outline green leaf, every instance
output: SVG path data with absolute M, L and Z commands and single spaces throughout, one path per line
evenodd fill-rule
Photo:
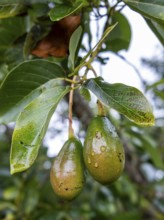
M 152 89 L 159 86 L 160 85 L 162 85 L 164 88 L 164 79 L 160 79 L 160 80 L 148 86 L 147 85 L 147 90 Z
M 133 220 L 131 219 L 136 220 L 141 220 L 142 219 L 140 211 L 131 211 L 130 209 L 130 211 L 119 213 L 110 220 Z
M 80 89 L 80 95 L 82 95 L 85 100 L 89 102 L 91 101 L 91 96 L 89 90 L 82 86 Z
M 14 204 L 12 203 L 14 202 L 10 202 L 1 200 L 0 203 L 0 211 L 5 211 L 3 210 L 8 209 L 9 211 L 9 209 L 13 211 L 16 211 L 17 210 L 17 206 Z
M 108 27 L 104 32 L 103 35 L 96 45 L 93 47 L 89 54 L 93 53 L 95 50 L 100 50 L 100 49 L 102 45 L 105 41 L 107 38 L 110 32 L 111 33 L 117 25 L 117 23 L 113 25 Z
M 46 36 L 50 30 L 49 29 L 49 28 L 44 27 L 44 28 L 41 26 L 37 24 L 38 25 L 33 25 L 31 29 L 29 30 L 27 34 L 24 42 L 23 53 L 25 58 L 29 58 L 28 57 L 31 53 L 32 49 L 34 49 L 38 42 Z
M 73 1 L 75 2 L 77 0 L 72 0 L 74 1 L 70 0 L 52 0 L 50 1 L 58 4 L 72 4 Z
M 162 161 L 162 156 L 160 150 L 160 148 L 158 148 L 157 143 L 153 138 L 152 136 L 147 133 L 135 132 L 137 131 L 130 130 L 129 133 L 130 137 L 135 141 L 136 137 L 138 139 L 137 143 L 139 146 L 140 147 L 144 148 L 144 149 L 150 157 L 153 163 L 157 168 L 162 169 L 164 166 L 163 159 Z
M 164 91 L 155 90 L 154 93 L 155 91 L 156 96 L 160 97 L 163 101 L 164 99 Z
M 84 62 L 86 62 L 86 59 L 90 56 L 91 56 L 90 61 L 91 63 L 97 55 L 98 53 L 101 49 L 103 43 L 104 43 L 108 36 L 111 31 L 116 27 L 117 23 L 113 25 L 108 27 L 104 32 L 102 36 L 95 46 L 89 51 L 83 59 Z
M 23 42 L 15 44 L 14 44 L 9 47 L 5 52 L 3 57 L 4 59 L 4 63 L 6 63 L 8 67 L 8 72 L 13 68 L 19 64 L 24 61 L 23 52 L 22 50 L 23 46 Z
M 164 1 L 162 0 L 156 0 L 158 1 L 150 0 L 124 0 L 125 3 L 132 9 L 144 16 L 159 23 L 164 24 Z
M 32 61 L 27 61 L 22 63 L 12 70 L 9 73 L 1 85 L 0 90 L 0 123 L 4 122 L 5 123 L 15 120 L 18 115 L 26 105 L 43 92 L 45 88 L 49 86 L 49 81 L 56 78 L 64 78 L 65 74 L 62 68 L 55 63 L 44 60 L 34 60 Z
M 157 147 L 155 142 L 150 137 L 144 136 L 142 136 L 142 138 L 140 134 L 140 139 L 142 141 L 142 145 L 150 156 L 150 157 L 152 160 L 154 164 L 157 168 L 163 169 L 164 165 L 161 155 L 161 154 L 158 148 Z
M 106 49 L 103 50 L 110 50 L 116 52 L 121 51 L 119 50 L 126 49 L 126 51 L 129 47 L 131 39 L 131 29 L 128 21 L 126 17 L 122 14 L 118 12 L 116 12 L 112 17 L 112 22 L 113 24 L 118 23 L 118 24 L 110 34 L 105 43 L 106 45 Z
M 80 9 L 88 4 L 87 1 L 76 1 L 78 2 L 74 2 L 76 3 L 72 5 L 63 4 L 65 5 L 61 4 L 61 6 L 59 3 L 57 6 L 56 4 L 54 8 L 50 10 L 49 15 L 51 20 L 53 21 L 57 21 L 62 19 L 63 18 L 73 14 L 79 11 Z
M 1 0 L 0 2 L 0 6 L 14 5 L 18 4 L 22 4 L 27 5 L 41 3 L 47 3 L 51 1 L 49 0 Z
M 12 17 L 24 12 L 26 8 L 25 5 L 21 4 L 16 4 L 1 6 L 1 2 L 0 5 L 0 19 L 5 18 Z
M 103 34 L 102 36 L 95 46 L 91 49 L 90 50 L 83 58 L 81 61 L 81 64 L 77 67 L 77 69 L 75 69 L 75 73 L 77 70 L 78 69 L 79 71 L 79 67 L 80 65 L 80 67 L 85 65 L 87 58 L 89 58 L 90 56 L 89 62 L 90 60 L 90 64 L 94 59 L 96 57 L 97 57 L 98 52 L 101 50 L 102 46 L 102 45 L 111 31 L 115 28 L 117 24 L 113 24 L 115 25 L 110 26 L 107 28 L 106 29 Z M 72 73 L 68 75 L 70 76 L 68 77 L 70 77 L 75 74 L 73 73 Z
M 163 46 L 164 44 L 164 24 L 160 24 L 152 20 L 146 19 L 145 19 L 148 25 L 154 33 L 161 43 Z
M 71 68 L 74 69 L 75 65 L 76 54 L 79 42 L 81 37 L 82 32 L 82 28 L 80 25 L 74 32 L 71 37 L 69 45 L 69 52 L 70 54 L 68 60 L 69 58 L 69 63 Z
M 25 1 L 27 0 L 1 0 L 0 2 L 0 6 L 13 5 L 19 4 L 20 3 Z
M 95 78 L 97 79 L 90 79 L 85 83 L 85 87 L 92 91 L 104 105 L 114 108 L 116 110 L 127 117 L 131 120 L 138 124 L 143 125 L 150 125 L 148 126 L 154 125 L 154 116 L 152 112 L 152 109 L 149 103 L 143 94 L 137 89 L 133 87 L 129 86 L 119 83 L 114 84 L 110 84 L 101 80 L 100 78 Z
M 65 94 L 69 92 L 70 88 L 62 86 L 55 86 L 54 88 L 48 89 L 44 92 L 37 98 L 33 100 L 30 104 L 26 106 L 17 119 L 16 124 L 13 135 L 12 141 L 12 145 L 10 158 L 11 174 L 23 171 L 27 169 L 32 165 L 36 158 L 38 153 L 39 148 L 46 132 L 50 119 L 59 102 L 64 96 Z
M 28 185 L 28 190 L 26 191 L 28 191 L 26 195 L 27 195 L 26 199 L 24 203 L 24 207 L 23 207 L 25 211 L 24 212 L 29 215 L 30 214 L 35 211 L 39 201 L 40 196 L 39 198 L 39 196 L 40 192 L 35 189 L 35 184 L 34 182 L 32 186 L 32 183 L 29 187 Z
M 26 19 L 22 17 L 12 17 L 14 18 L 9 18 L 0 20 L 0 62 L 4 62 L 4 56 L 3 58 L 4 52 L 8 49 L 9 49 L 16 39 L 23 35 L 26 31 L 27 26 L 26 23 Z
M 0 86 L 4 78 L 7 74 L 8 70 L 6 65 L 4 64 L 5 65 L 0 65 Z

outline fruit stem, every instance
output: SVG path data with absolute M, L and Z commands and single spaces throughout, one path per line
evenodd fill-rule
M 72 88 L 69 95 L 69 117 L 68 115 L 69 119 L 69 127 L 68 132 L 69 138 L 74 137 L 74 131 L 72 125 L 72 111 L 73 101 L 74 87 L 75 84 L 73 83 L 72 82 L 71 87 Z M 74 76 L 73 79 L 73 81 L 76 81 L 76 76 Z
M 106 112 L 105 108 L 101 102 L 100 100 L 97 100 L 98 114 L 100 116 L 106 116 Z

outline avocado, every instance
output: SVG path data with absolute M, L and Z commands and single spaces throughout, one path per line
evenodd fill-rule
M 111 184 L 119 178 L 124 168 L 125 158 L 124 150 L 121 142 L 120 139 L 117 134 L 114 127 L 107 117 L 105 116 L 97 116 L 92 119 L 87 130 L 86 139 L 85 137 L 83 156 L 84 156 L 84 160 L 86 167 L 93 178 L 102 184 L 107 185 Z
M 64 144 L 62 148 L 59 153 L 55 159 L 51 169 L 50 176 L 50 181 L 54 191 L 58 196 L 62 198 L 67 200 L 71 200 L 78 196 L 79 194 L 82 190 L 85 183 L 84 165 L 83 158 L 83 148 L 81 142 L 74 137 L 70 137 Z

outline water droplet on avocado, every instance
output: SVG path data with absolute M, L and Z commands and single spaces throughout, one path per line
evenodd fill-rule
M 100 148 L 101 152 L 105 152 L 106 148 L 105 146 L 101 146 Z
M 95 166 L 96 169 L 98 167 L 98 163 L 96 162 L 94 166 Z
M 123 146 L 117 134 L 114 130 L 113 126 L 107 117 L 103 116 L 98 116 L 94 118 L 93 118 L 87 130 L 86 136 L 84 144 L 84 149 L 83 154 L 86 167 L 94 179 L 101 183 L 105 185 L 108 185 L 117 180 L 120 176 L 123 170 L 124 166 L 125 158 Z M 92 165 L 88 164 L 88 156 L 89 156 L 91 160 L 91 164 Z M 93 157 L 92 152 L 94 152 L 94 156 Z
M 50 181 L 53 189 L 56 194 L 60 197 L 67 200 L 71 200 L 77 197 L 82 190 L 85 182 L 84 168 L 83 161 L 83 157 L 82 153 L 83 151 L 82 147 L 81 142 L 74 137 L 70 137 L 64 144 L 59 153 L 55 158 L 54 162 L 52 165 L 50 173 Z

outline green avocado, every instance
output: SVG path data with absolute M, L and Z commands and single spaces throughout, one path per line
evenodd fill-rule
M 71 200 L 78 196 L 81 191 L 82 191 L 85 181 L 84 169 L 83 154 L 83 148 L 81 142 L 74 137 L 70 137 L 65 143 L 59 153 L 55 159 L 51 169 L 50 176 L 50 181 L 55 193 L 60 197 L 67 200 Z
M 121 142 L 116 132 L 114 127 L 106 116 L 97 116 L 91 120 L 91 122 L 87 130 L 86 138 L 85 138 L 83 155 L 85 164 L 89 172 L 93 178 L 102 184 L 107 185 L 111 184 L 113 182 L 119 178 L 124 168 L 125 158 L 124 150 Z

